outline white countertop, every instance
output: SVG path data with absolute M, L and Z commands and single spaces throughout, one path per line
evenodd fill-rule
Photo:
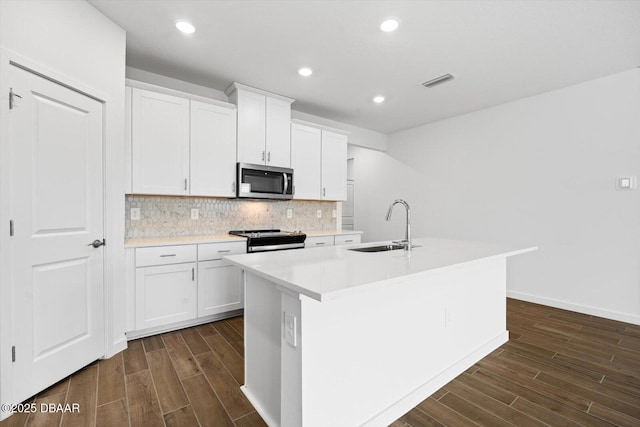
M 236 255 L 224 257 L 230 262 L 250 272 L 267 279 L 297 293 L 321 301 L 359 292 L 376 284 L 382 285 L 394 281 L 401 281 L 408 276 L 496 256 L 506 257 L 533 251 L 538 247 L 509 246 L 490 243 L 436 238 L 420 238 L 413 241 L 415 245 L 421 245 L 411 251 L 397 250 L 372 253 L 352 251 L 340 246 L 317 248 L 307 251 L 297 250 Z M 359 245 L 357 247 L 372 246 L 389 242 L 379 242 Z
M 146 247 L 155 246 L 178 245 L 213 243 L 236 241 L 245 241 L 245 237 L 240 237 L 227 234 L 222 234 L 218 235 L 183 236 L 166 237 L 144 238 L 125 239 L 125 247 Z
M 216 235 L 180 236 L 167 237 L 139 238 L 125 239 L 125 247 L 131 248 L 140 247 L 175 245 L 197 244 L 210 243 L 216 243 L 234 241 L 245 241 L 244 237 L 235 236 L 227 234 L 220 234 Z M 362 234 L 362 231 L 342 230 L 319 230 L 315 231 L 307 231 L 303 232 L 309 237 L 318 236 L 334 236 L 339 235 Z

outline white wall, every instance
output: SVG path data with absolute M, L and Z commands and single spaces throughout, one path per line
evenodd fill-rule
M 222 91 L 194 84 L 184 81 L 154 73 L 139 69 L 127 66 L 126 69 L 126 78 L 155 85 L 179 91 L 201 96 L 218 100 L 228 102 L 228 98 L 224 92 Z
M 340 122 L 301 112 L 295 110 L 295 103 L 293 103 L 292 118 L 307 121 L 321 125 L 343 130 L 349 133 L 349 145 L 353 145 L 370 149 L 383 151 L 387 150 L 387 135 L 374 131 L 354 126 Z
M 511 259 L 509 271 L 509 295 L 522 299 L 640 324 L 640 191 L 615 191 L 614 181 L 617 176 L 640 175 L 640 68 L 626 72 L 390 135 L 388 153 L 352 148 L 350 153 L 355 157 L 357 192 L 357 224 L 369 241 L 401 237 L 404 220 L 401 212 L 395 213 L 391 225 L 383 221 L 386 208 L 394 198 L 405 197 L 412 207 L 414 236 L 429 235 L 469 239 L 507 241 L 538 245 L 540 251 Z
M 52 70 L 58 79 L 81 87 L 86 91 L 105 100 L 106 138 L 106 221 L 105 238 L 108 243 L 106 247 L 105 282 L 108 304 L 113 308 L 113 322 L 107 326 L 107 351 L 111 352 L 126 346 L 124 300 L 124 205 L 124 91 L 125 69 L 125 32 L 85 1 L 45 0 L 0 0 L 0 46 L 7 52 L 13 52 L 35 64 L 37 69 L 45 74 Z M 2 402 L 10 402 L 10 390 L 6 388 L 7 371 L 3 370 L 2 388 L 0 392 Z M 11 351 L 3 347 L 0 359 L 3 369 Z M 0 324 L 2 335 L 11 333 L 6 324 Z M 10 285 L 2 281 L 0 287 L 4 288 Z M 5 93 L 1 98 L 6 101 Z

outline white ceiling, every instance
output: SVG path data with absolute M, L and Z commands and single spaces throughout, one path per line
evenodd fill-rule
M 97 8 L 127 31 L 127 65 L 137 68 L 221 90 L 235 81 L 296 99 L 294 106 L 296 110 L 382 132 L 389 133 L 589 80 L 640 66 L 640 1 L 523 1 L 320 1 L 300 0 L 278 1 L 142 0 L 88 0 Z M 420 83 L 446 73 L 454 74 L 455 80 L 431 89 L 423 88 Z M 389 16 L 398 17 L 402 24 L 394 34 L 379 31 L 380 21 Z M 198 30 L 188 37 L 176 31 L 173 23 L 180 19 L 190 20 Z M 301 66 L 310 66 L 315 72 L 305 79 L 296 73 Z M 371 99 L 379 93 L 387 98 L 383 104 L 374 104 Z

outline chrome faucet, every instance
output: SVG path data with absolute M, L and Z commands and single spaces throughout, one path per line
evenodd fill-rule
M 410 225 L 410 208 L 408 203 L 404 200 L 400 199 L 396 199 L 389 207 L 386 216 L 386 221 L 390 221 L 393 209 L 396 204 L 402 204 L 406 209 L 406 226 L 405 239 L 401 241 L 393 242 L 404 246 L 405 250 L 411 250 L 412 248 L 411 236 Z

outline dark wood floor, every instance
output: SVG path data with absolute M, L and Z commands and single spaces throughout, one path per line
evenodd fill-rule
M 627 324 L 514 300 L 508 300 L 508 328 L 511 333 L 510 341 L 465 372 L 391 425 L 394 427 L 451 426 L 640 426 L 640 326 Z M 0 424 L 0 427 L 17 426 L 230 426 L 245 427 L 265 425 L 238 388 L 243 382 L 243 319 L 239 317 L 131 342 L 127 350 L 109 359 L 94 363 L 37 396 L 35 403 L 80 403 L 81 414 L 16 414 Z

